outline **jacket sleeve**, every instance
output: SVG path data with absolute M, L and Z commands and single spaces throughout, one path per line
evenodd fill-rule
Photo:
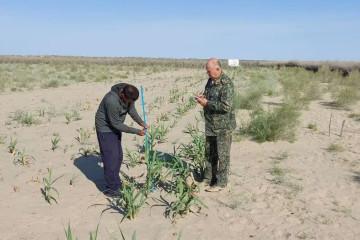
M 145 124 L 144 121 L 142 119 L 139 115 L 135 107 L 135 105 L 133 102 L 130 106 L 129 110 L 128 112 L 132 119 L 141 126 L 143 126 L 144 128 Z
M 130 127 L 125 124 L 121 122 L 119 114 L 119 110 L 117 104 L 111 101 L 107 101 L 106 104 L 106 113 L 111 126 L 112 127 L 118 131 L 121 132 L 129 133 L 133 134 L 137 134 L 141 131 L 138 129 Z
M 234 89 L 232 82 L 225 84 L 220 91 L 218 100 L 208 100 L 208 104 L 204 107 L 208 110 L 212 112 L 220 114 L 224 114 L 229 112 L 231 111 L 233 107 L 233 103 Z

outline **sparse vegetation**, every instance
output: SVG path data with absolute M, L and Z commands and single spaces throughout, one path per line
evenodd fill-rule
M 251 115 L 251 120 L 249 124 L 244 131 L 246 133 L 252 136 L 256 140 L 260 142 L 269 141 L 284 140 L 293 141 L 295 138 L 295 132 L 298 121 L 300 114 L 297 109 L 293 106 L 289 105 L 284 105 L 281 107 L 268 112 L 263 110 L 254 111 Z
M 34 157 L 30 155 L 25 153 L 25 150 L 20 151 L 16 150 L 14 153 L 14 156 L 13 163 L 16 165 L 26 166 L 30 165 L 33 160 L 35 160 L 35 158 Z
M 60 138 L 59 134 L 58 133 L 54 133 L 52 139 L 51 137 L 51 141 L 52 147 L 51 145 L 51 150 L 54 151 L 59 147 L 59 143 L 61 139 Z
M 22 125 L 29 126 L 40 123 L 40 120 L 36 118 L 36 117 L 33 113 L 27 112 L 20 110 L 18 110 L 11 116 L 10 117 L 11 120 L 17 122 L 17 123 Z
M 77 137 L 74 138 L 81 144 L 84 145 L 89 144 L 89 141 L 91 137 L 92 131 L 88 129 L 80 128 L 81 129 L 77 129 L 78 135 Z
M 198 172 L 198 174 L 202 175 L 204 170 L 205 170 L 205 138 L 204 133 L 200 132 L 198 128 L 198 126 L 191 126 L 190 124 L 185 132 L 191 136 L 191 140 L 190 143 L 186 144 L 181 144 L 180 149 L 180 154 L 179 152 L 180 157 L 190 160 L 191 164 L 194 166 L 194 170 Z
M 17 139 L 12 137 L 11 136 L 10 142 L 8 146 L 8 150 L 10 154 L 11 153 L 14 154 L 16 150 L 17 143 Z
M 341 152 L 345 150 L 343 146 L 340 144 L 336 143 L 332 143 L 327 147 L 327 151 L 330 152 Z
M 79 112 L 77 110 L 73 110 L 69 112 L 66 112 L 64 115 L 66 120 L 66 124 L 68 124 L 74 121 L 78 121 L 82 119 Z
M 309 123 L 307 126 L 308 129 L 315 131 L 317 131 L 317 127 L 316 123 Z
M 143 191 L 137 189 L 135 185 L 133 184 L 124 182 L 119 196 L 115 196 L 114 198 L 110 199 L 109 198 L 111 208 L 119 209 L 122 212 L 124 212 L 124 216 L 123 219 L 126 218 L 130 219 L 130 220 L 134 219 L 136 215 L 145 202 L 146 201 L 146 197 Z
M 57 198 L 59 197 L 59 193 L 55 187 L 54 186 L 55 182 L 61 178 L 62 176 L 62 175 L 54 179 L 53 178 L 52 174 L 52 170 L 51 168 L 47 168 L 48 173 L 47 177 L 44 177 L 43 180 L 43 188 L 41 188 L 41 191 L 46 201 L 50 204 L 51 204 L 53 200 L 56 204 L 57 202 Z M 56 196 L 54 196 L 54 193 L 56 193 Z

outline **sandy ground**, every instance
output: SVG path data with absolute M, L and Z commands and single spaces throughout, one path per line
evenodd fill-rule
M 80 239 L 88 239 L 90 230 L 94 232 L 99 221 L 99 239 L 121 239 L 119 226 L 129 240 L 135 230 L 138 239 L 177 239 L 180 234 L 182 239 L 355 239 L 360 239 L 360 157 L 359 153 L 360 135 L 360 123 L 348 118 L 349 111 L 337 110 L 326 106 L 327 98 L 311 103 L 308 110 L 302 112 L 301 123 L 298 128 L 297 139 L 294 143 L 281 141 L 261 144 L 247 139 L 233 143 L 231 153 L 231 177 L 230 192 L 208 193 L 201 191 L 200 196 L 207 206 L 199 215 L 189 214 L 174 224 L 164 216 L 165 207 L 150 207 L 157 202 L 151 198 L 133 221 L 126 220 L 120 224 L 123 215 L 114 211 L 108 211 L 101 215 L 106 206 L 107 200 L 97 187 L 104 183 L 100 159 L 93 157 L 81 157 L 77 155 L 80 145 L 75 139 L 79 128 L 92 129 L 94 125 L 94 115 L 100 100 L 113 84 L 95 83 L 84 83 L 53 89 L 40 89 L 27 92 L 5 93 L 0 96 L 0 135 L 6 136 L 5 143 L 0 145 L 0 240 L 28 239 L 65 239 L 64 229 L 70 221 L 74 233 Z M 132 83 L 138 86 L 142 84 L 146 89 L 146 98 L 150 103 L 158 96 L 168 97 L 170 89 L 174 88 L 174 78 L 179 87 L 191 92 L 202 89 L 204 81 L 191 85 L 195 81 L 191 76 L 206 78 L 201 72 L 182 71 L 150 77 L 140 76 Z M 194 123 L 195 115 L 201 109 L 198 107 L 181 118 L 168 134 L 168 141 L 158 146 L 159 150 L 171 153 L 174 145 L 189 140 L 182 131 L 188 123 Z M 49 205 L 44 199 L 40 191 L 47 167 L 52 167 L 55 177 L 63 175 L 54 185 L 59 192 L 58 204 Z M 9 123 L 9 116 L 17 110 L 23 110 L 35 112 L 41 108 L 46 109 L 45 117 L 40 117 L 41 123 L 33 126 L 22 126 L 13 122 Z M 36 159 L 28 166 L 17 166 L 12 163 L 13 156 L 6 150 L 11 136 L 18 139 L 18 149 L 24 149 Z M 176 106 L 163 101 L 159 109 L 153 109 L 149 114 L 152 123 L 161 112 L 174 113 Z M 63 113 L 74 108 L 79 109 L 82 119 L 66 125 Z M 135 149 L 136 145 L 141 143 L 141 138 L 126 134 L 123 143 L 124 148 Z M 51 138 L 54 133 L 59 133 L 61 140 L 59 149 L 51 151 Z M 345 149 L 341 152 L 330 152 L 325 149 L 332 143 L 341 144 Z M 277 182 L 271 171 L 275 166 L 284 172 L 281 182 Z M 343 136 L 339 136 L 342 120 L 346 120 Z M 329 116 L 333 114 L 331 133 L 328 135 Z M 308 123 L 316 123 L 317 127 L 316 131 L 307 128 Z M 97 145 L 95 134 L 92 134 L 91 143 Z M 72 176 L 76 176 L 74 185 L 68 184 Z M 243 119 L 241 110 L 238 115 L 238 119 Z M 130 175 L 139 173 L 129 171 Z M 154 198 L 160 194 L 154 193 Z

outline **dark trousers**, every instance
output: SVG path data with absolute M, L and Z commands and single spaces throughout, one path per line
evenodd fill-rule
M 121 186 L 121 182 L 119 174 L 123 158 L 123 152 L 121 144 L 121 137 L 122 139 L 121 133 L 117 134 L 112 132 L 97 132 L 97 136 L 99 144 L 101 156 L 104 167 L 104 176 L 107 186 L 106 186 L 109 190 L 114 191 L 118 191 Z
M 206 144 L 205 149 L 206 165 L 204 177 L 208 182 L 209 180 L 210 185 L 218 185 L 224 188 L 228 183 L 228 178 L 230 170 L 230 154 L 232 138 L 232 133 L 225 131 L 220 133 L 216 136 L 206 136 Z

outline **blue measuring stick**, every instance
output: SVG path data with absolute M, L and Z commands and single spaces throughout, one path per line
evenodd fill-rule
M 147 124 L 147 118 L 145 109 L 145 105 L 144 92 L 143 86 L 141 86 L 141 102 L 143 115 L 144 123 Z M 144 145 L 146 151 L 148 146 L 148 141 L 147 128 L 145 131 L 145 138 Z

